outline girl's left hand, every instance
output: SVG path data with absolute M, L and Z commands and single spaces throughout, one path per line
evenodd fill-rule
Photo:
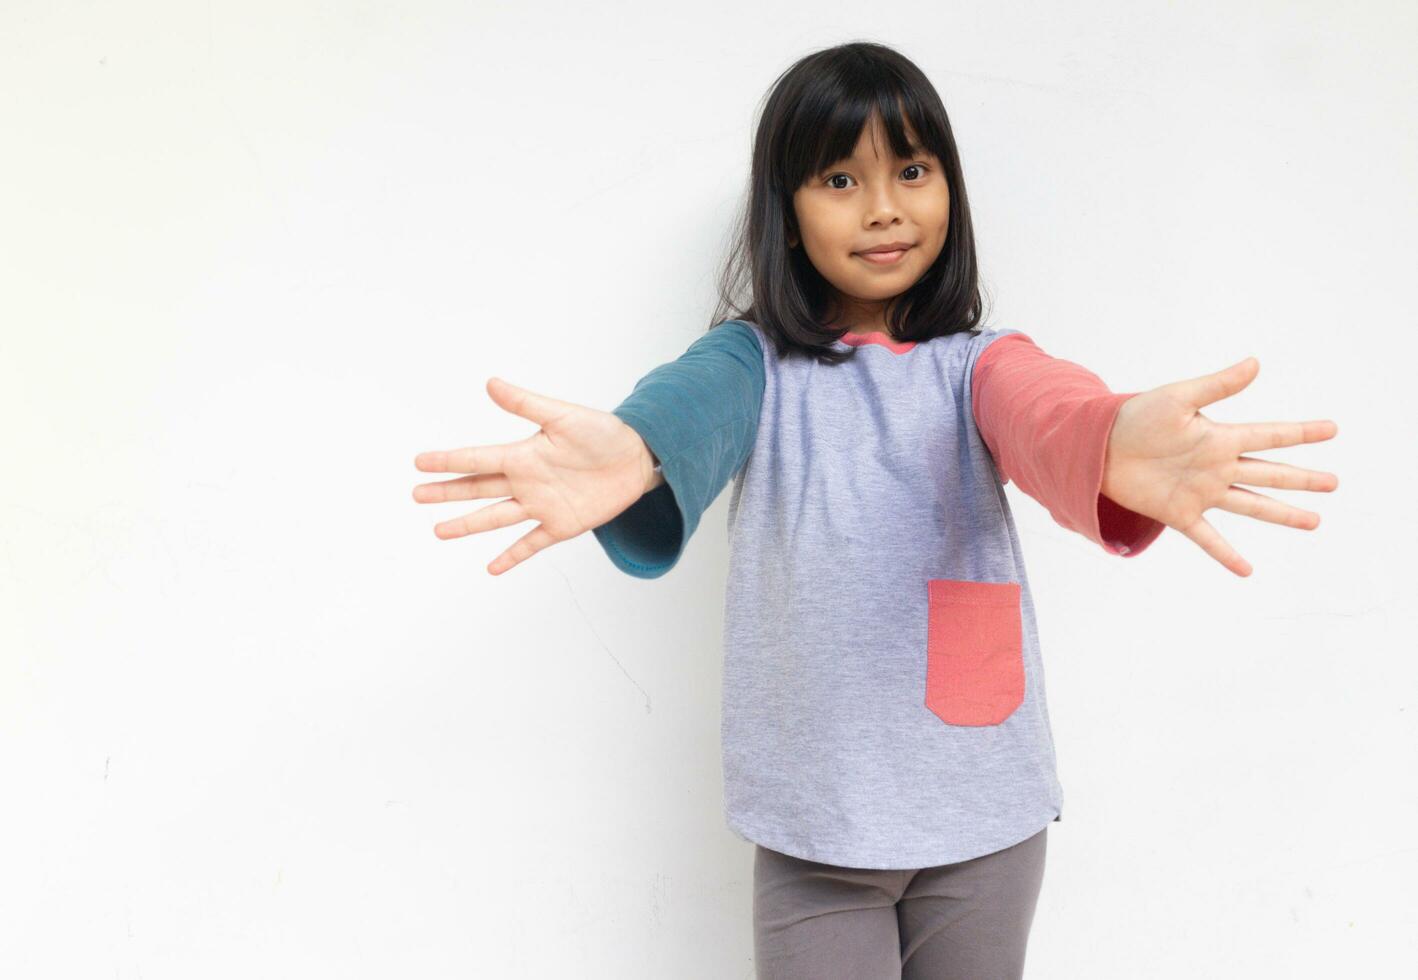
M 1213 374 L 1167 384 L 1127 399 L 1120 408 L 1109 437 L 1101 492 L 1119 505 L 1159 521 L 1183 533 L 1224 566 L 1242 577 L 1250 575 L 1252 568 L 1202 515 L 1213 507 L 1278 524 L 1309 530 L 1318 527 L 1320 516 L 1234 484 L 1328 492 L 1339 486 L 1336 475 L 1242 455 L 1246 453 L 1332 439 L 1339 429 L 1334 421 L 1226 423 L 1206 419 L 1198 409 L 1244 390 L 1258 375 L 1259 362 L 1253 357 Z

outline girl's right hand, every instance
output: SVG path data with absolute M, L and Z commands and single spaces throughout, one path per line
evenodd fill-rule
M 538 432 L 519 442 L 419 453 L 414 466 L 424 472 L 454 472 L 474 475 L 414 487 L 413 500 L 423 503 L 502 497 L 508 498 L 435 526 L 435 535 L 444 540 L 509 526 L 530 519 L 540 523 L 486 566 L 490 574 L 498 575 L 550 545 L 575 537 L 618 516 L 646 492 L 664 481 L 653 469 L 656 460 L 641 436 L 614 414 L 536 394 L 494 377 L 487 382 L 487 392 L 498 406 L 542 426 Z

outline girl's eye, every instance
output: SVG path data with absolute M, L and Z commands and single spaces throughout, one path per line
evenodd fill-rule
M 925 171 L 929 169 L 925 165 L 913 163 L 902 171 L 904 173 L 911 170 Z M 851 179 L 847 174 L 838 173 L 830 175 L 824 182 L 831 182 L 839 178 Z M 831 186 L 835 189 L 846 189 L 833 183 Z M 912 181 L 916 183 L 921 181 Z

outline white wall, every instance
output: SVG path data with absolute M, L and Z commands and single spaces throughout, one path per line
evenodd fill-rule
M 679 354 L 705 328 L 730 218 L 745 182 L 755 106 L 778 73 L 807 51 L 854 38 L 884 41 L 916 60 L 941 89 L 961 144 L 996 327 L 1014 326 L 1129 392 L 1213 371 L 1253 354 L 1263 366 L 1252 388 L 1207 413 L 1226 422 L 1334 418 L 1338 439 L 1265 456 L 1341 475 L 1335 494 L 1271 493 L 1323 516 L 1315 532 L 1208 513 L 1257 571 L 1240 580 L 1173 530 L 1136 561 L 1108 557 L 1011 487 L 1039 612 L 1065 799 L 1030 945 L 1032 978 L 1398 977 L 1418 962 L 1418 663 L 1415 653 L 1413 391 L 1418 11 L 1411 2 L 1184 4 L 620 4 L 7 3 L 0 9 L 0 516 L 0 975 L 19 978 L 751 977 L 751 848 L 722 824 L 718 716 L 727 493 L 714 504 L 678 569 L 651 583 L 617 573 L 589 534 L 493 578 L 484 566 L 531 525 L 442 542 L 431 527 L 474 507 L 412 503 L 417 451 L 524 438 L 531 430 L 486 397 L 488 376 L 609 410 L 648 369 Z

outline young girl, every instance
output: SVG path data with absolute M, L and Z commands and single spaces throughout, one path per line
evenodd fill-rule
M 1211 507 L 1308 530 L 1319 516 L 1236 485 L 1333 491 L 1337 477 L 1241 454 L 1333 438 L 1335 423 L 1214 423 L 1198 410 L 1244 389 L 1259 371 L 1253 357 L 1213 374 L 1138 393 L 1114 393 L 1091 371 L 1043 352 L 1024 332 L 983 328 L 972 224 L 956 146 L 941 98 L 914 63 L 881 44 L 852 43 L 808 55 L 778 79 L 763 109 L 754 144 L 749 205 L 712 327 L 678 359 L 652 370 L 611 414 L 489 380 L 494 402 L 541 427 L 523 442 L 419 454 L 419 470 L 475 474 L 415 488 L 416 502 L 505 498 L 434 529 L 448 539 L 535 520 L 539 523 L 487 566 L 496 576 L 550 545 L 592 530 L 611 560 L 628 574 L 652 579 L 673 568 L 704 512 L 731 479 L 722 722 L 726 822 L 755 848 L 754 939 L 759 977 L 868 980 L 888 978 L 1018 979 L 1042 879 L 1048 825 L 1062 813 L 1033 599 L 1004 483 L 1016 485 L 1110 555 L 1135 558 L 1171 526 L 1239 576 L 1252 569 L 1202 516 Z M 741 310 L 729 296 L 747 278 L 753 301 Z

